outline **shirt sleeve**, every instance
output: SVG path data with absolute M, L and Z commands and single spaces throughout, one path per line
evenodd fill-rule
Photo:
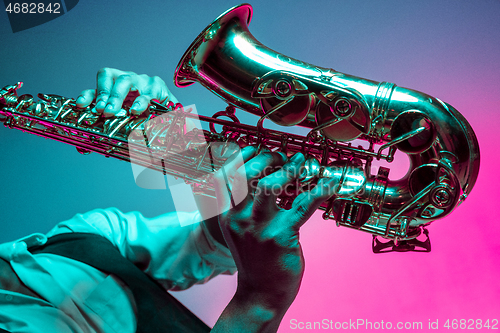
M 93 210 L 84 214 L 78 214 L 71 219 L 58 224 L 46 235 L 49 237 L 60 233 L 75 232 L 94 233 L 105 237 L 119 250 L 122 255 L 159 282 L 168 290 L 184 290 L 195 284 L 203 283 L 220 274 L 232 274 L 236 273 L 236 267 L 229 250 L 218 242 L 211 236 L 204 223 L 191 223 L 199 220 L 199 212 L 188 213 L 176 212 L 169 213 L 153 218 L 146 218 L 139 212 L 123 213 L 115 208 Z

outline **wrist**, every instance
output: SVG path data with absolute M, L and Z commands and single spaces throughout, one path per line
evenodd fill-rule
M 218 218 L 217 216 L 206 219 L 204 219 L 202 223 L 204 223 L 208 231 L 214 240 L 227 248 L 228 247 L 222 234 L 222 232 L 219 226 L 218 222 Z
M 201 195 L 193 195 L 199 212 L 203 222 L 207 228 L 213 238 L 223 246 L 227 247 L 227 245 L 220 229 L 218 221 L 218 212 L 217 203 L 216 199 L 207 196 Z
M 273 303 L 268 301 L 267 297 L 264 295 L 255 295 L 257 294 L 249 295 L 245 294 L 241 295 L 237 291 L 233 297 L 232 302 L 241 309 L 245 309 L 245 314 L 251 320 L 249 321 L 264 323 L 264 324 L 269 323 L 278 318 L 281 318 L 280 314 L 285 313 L 288 307 L 284 307 L 282 308 Z
M 215 333 L 228 332 L 276 332 L 282 319 L 289 306 L 277 306 L 269 303 L 265 295 L 241 293 L 237 291 L 228 305 L 225 309 L 211 332 Z
M 237 301 L 243 303 L 245 302 L 249 304 L 259 305 L 262 310 L 267 310 L 277 315 L 284 315 L 294 300 L 298 292 L 292 288 L 282 290 L 270 289 L 259 289 L 244 287 L 244 285 L 239 279 L 237 290 L 233 298 Z

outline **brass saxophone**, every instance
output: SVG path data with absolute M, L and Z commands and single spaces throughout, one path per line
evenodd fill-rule
M 373 234 L 372 248 L 375 253 L 394 251 L 430 251 L 431 247 L 426 226 L 452 212 L 468 196 L 474 185 L 479 171 L 479 147 L 475 134 L 466 119 L 450 105 L 423 93 L 386 82 L 376 82 L 308 64 L 273 51 L 257 41 L 247 29 L 253 13 L 251 5 L 244 4 L 226 11 L 201 32 L 182 57 L 176 69 L 174 81 L 180 88 L 198 82 L 229 103 L 226 110 L 215 113 L 212 117 L 197 115 L 180 105 L 165 105 L 152 101 L 147 112 L 139 116 L 129 115 L 125 106 L 123 114 L 109 120 L 92 113 L 94 105 L 81 109 L 76 107 L 75 100 L 56 95 L 39 94 L 36 103 L 31 95 L 16 96 L 20 83 L 0 89 L 0 120 L 7 126 L 74 145 L 80 153 L 94 152 L 135 163 L 184 179 L 198 193 L 214 197 L 210 174 L 222 165 L 239 147 L 256 144 L 260 149 L 283 152 L 290 156 L 298 151 L 308 156 L 295 195 L 312 186 L 321 177 L 335 178 L 338 184 L 334 196 L 322 204 L 323 218 L 335 220 L 337 224 Z M 370 174 L 373 160 L 393 161 L 396 149 L 409 155 L 410 167 L 404 178 L 395 181 L 389 178 L 389 168 L 380 167 L 376 175 Z M 305 136 L 264 128 L 266 118 L 284 127 L 296 125 L 311 129 Z M 237 107 L 261 117 L 255 126 L 241 123 L 234 112 Z M 285 194 L 278 199 L 281 207 L 288 208 L 295 196 Z M 366 147 L 352 145 L 355 139 L 366 141 Z M 192 128 L 189 121 L 200 120 L 203 126 Z M 379 237 L 389 239 L 384 243 Z

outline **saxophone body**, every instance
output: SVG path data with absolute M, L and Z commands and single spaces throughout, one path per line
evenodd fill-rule
M 198 82 L 232 105 L 284 126 L 296 125 L 311 128 L 307 136 L 310 141 L 324 142 L 327 149 L 338 151 L 338 158 L 334 161 L 316 156 L 323 168 L 322 176 L 328 176 L 328 166 L 344 164 L 345 168 L 341 181 L 348 180 L 357 185 L 350 191 L 339 193 L 322 207 L 325 219 L 334 219 L 338 224 L 390 238 L 394 241 L 385 245 L 374 238 L 373 249 L 380 252 L 391 246 L 393 250 L 404 251 L 415 246 L 430 250 L 430 244 L 398 241 L 416 238 L 426 225 L 451 213 L 469 194 L 477 178 L 479 170 L 479 147 L 474 132 L 464 117 L 450 105 L 426 94 L 387 82 L 378 82 L 341 73 L 332 69 L 319 67 L 285 56 L 263 45 L 253 37 L 248 28 L 252 15 L 252 6 L 245 4 L 229 10 L 218 18 L 199 35 L 184 54 L 177 68 L 174 79 L 177 86 L 182 87 Z M 409 171 L 402 179 L 392 180 L 388 177 L 389 169 L 381 167 L 376 175 L 370 175 L 371 163 L 374 159 L 392 162 L 397 149 L 407 154 L 410 161 Z M 362 153 L 348 149 L 341 144 L 355 139 L 365 140 L 368 146 Z M 361 176 L 360 167 L 365 171 Z
M 240 147 L 256 144 L 261 150 L 281 151 L 290 156 L 298 151 L 308 156 L 303 173 L 294 191 L 280 196 L 278 205 L 288 208 L 297 194 L 310 188 L 322 177 L 334 178 L 338 184 L 333 197 L 321 205 L 324 219 L 333 220 L 339 225 L 373 234 L 372 248 L 375 253 L 394 251 L 431 251 L 426 225 L 449 214 L 469 196 L 479 173 L 479 148 L 475 134 L 465 118 L 450 105 L 426 94 L 385 82 L 377 82 L 341 73 L 331 69 L 319 67 L 285 56 L 264 46 L 253 37 L 248 29 L 252 14 L 252 7 L 246 3 L 228 10 L 207 27 L 193 42 L 181 59 L 175 73 L 174 81 L 177 86 L 182 87 L 198 82 L 227 102 L 230 106 L 210 117 L 196 115 L 179 105 L 162 105 L 153 101 L 148 113 L 140 116 L 123 115 L 112 120 L 91 114 L 92 106 L 78 110 L 74 100 L 54 95 L 39 94 L 40 101 L 35 103 L 30 95 L 17 96 L 18 84 L 0 90 L 0 112 L 6 125 L 75 145 L 81 153 L 95 152 L 133 162 L 184 179 L 198 193 L 214 197 L 213 187 L 209 175 Z M 390 168 L 379 167 L 377 174 L 371 174 L 372 162 L 378 160 L 393 161 L 397 150 L 409 155 L 410 167 L 405 176 L 397 180 L 389 178 Z M 282 126 L 301 126 L 309 129 L 308 135 L 304 136 L 264 128 L 266 118 Z M 240 123 L 234 108 L 241 109 L 261 117 L 255 126 Z M 188 128 L 189 118 L 206 123 L 204 128 Z M 356 146 L 353 140 L 365 144 Z

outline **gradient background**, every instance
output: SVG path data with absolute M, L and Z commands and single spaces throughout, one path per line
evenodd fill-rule
M 429 321 L 439 320 L 440 328 L 447 319 L 500 319 L 500 228 L 497 215 L 500 180 L 498 169 L 497 146 L 500 122 L 500 6 L 499 0 L 381 1 L 259 1 L 252 2 L 255 14 L 249 29 L 263 44 L 284 54 L 319 66 L 330 67 L 342 72 L 378 81 L 386 81 L 428 93 L 455 106 L 468 120 L 476 132 L 481 150 L 481 168 L 478 181 L 469 198 L 450 216 L 429 227 L 433 248 L 431 253 L 394 253 L 382 255 L 371 254 L 370 235 L 344 228 L 337 228 L 332 221 L 324 221 L 318 213 L 303 227 L 301 238 L 306 260 L 306 271 L 299 295 L 282 322 L 280 332 L 291 332 L 290 319 L 304 322 L 324 320 L 345 321 L 362 319 L 374 322 L 422 321 L 426 328 Z M 62 17 L 37 27 L 13 34 L 5 12 L 0 13 L 0 86 L 12 84 L 20 80 L 26 82 L 20 94 L 44 92 L 76 97 L 81 90 L 95 86 L 95 74 L 99 68 L 107 66 L 162 77 L 184 105 L 195 103 L 200 114 L 210 115 L 226 106 L 223 102 L 198 84 L 182 89 L 175 88 L 171 79 L 178 61 L 185 50 L 202 29 L 221 13 L 239 3 L 231 1 L 116 1 L 81 0 L 77 6 Z M 1 127 L 0 132 L 0 211 L 0 241 L 9 241 L 33 232 L 46 232 L 57 222 L 94 208 L 115 206 L 124 211 L 140 210 L 148 217 L 174 209 L 168 191 L 143 190 L 135 185 L 130 164 L 93 154 L 83 157 L 73 147 Z M 232 296 L 236 286 L 235 277 L 224 276 L 187 291 L 174 294 L 211 326 Z M 245 115 L 243 119 L 255 119 Z

